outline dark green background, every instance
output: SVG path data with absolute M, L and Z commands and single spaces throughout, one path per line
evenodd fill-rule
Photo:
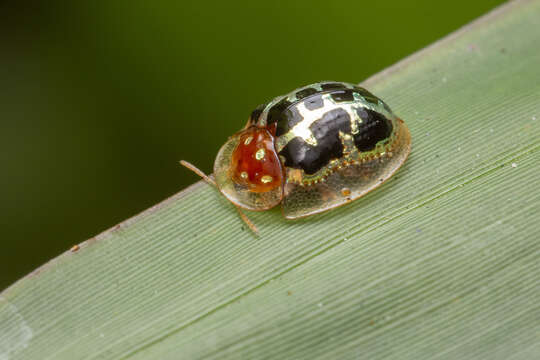
M 321 80 L 359 82 L 479 16 L 502 2 L 497 0 L 437 2 L 431 1 L 196 1 L 110 1 L 8 1 L 0 3 L 0 182 L 1 208 L 0 289 L 72 246 L 141 211 L 193 183 L 198 178 L 176 164 L 179 159 L 188 159 L 210 173 L 215 154 L 228 135 L 243 126 L 250 112 L 256 105 L 302 85 Z

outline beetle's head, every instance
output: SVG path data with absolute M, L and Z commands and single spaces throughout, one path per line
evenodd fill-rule
M 214 163 L 214 173 L 219 189 L 230 201 L 239 206 L 251 210 L 266 210 L 276 205 L 281 201 L 283 194 L 283 183 L 284 179 L 282 167 L 274 145 L 274 138 L 267 129 L 252 126 L 232 136 L 221 148 Z

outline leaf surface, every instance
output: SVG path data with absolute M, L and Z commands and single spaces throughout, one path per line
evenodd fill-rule
M 531 359 L 540 355 L 540 191 L 540 1 L 519 1 L 510 3 L 366 81 L 363 85 L 386 101 L 410 127 L 414 146 L 408 162 L 388 183 L 359 200 L 335 210 L 298 221 L 284 221 L 279 210 L 249 214 L 262 234 L 256 238 L 242 223 L 232 206 L 209 185 L 198 183 L 145 212 L 81 244 L 79 251 L 68 251 L 11 286 L 0 295 L 0 359 L 402 359 Z

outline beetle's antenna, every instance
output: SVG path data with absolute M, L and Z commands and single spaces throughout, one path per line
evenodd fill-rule
M 189 162 L 182 160 L 180 160 L 180 164 L 198 175 L 204 180 L 211 185 L 217 187 L 217 185 L 214 180 L 209 177 L 202 171 Z
M 216 182 L 199 169 L 192 164 L 184 160 L 180 160 L 180 164 L 185 167 L 192 171 L 201 177 L 205 181 L 209 184 L 217 188 Z M 246 215 L 242 210 L 242 209 L 235 204 L 233 204 L 237 210 L 240 217 L 253 232 L 257 235 L 259 234 L 257 227 L 253 223 Z

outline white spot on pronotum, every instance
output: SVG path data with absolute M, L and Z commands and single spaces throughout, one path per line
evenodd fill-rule
M 0 360 L 7 360 L 14 357 L 28 346 L 29 342 L 33 336 L 33 331 L 28 325 L 23 316 L 21 315 L 16 306 L 10 303 L 4 298 L 0 296 L 0 324 L 8 324 L 10 325 L 0 327 Z
M 511 165 L 512 168 L 517 168 L 517 163 L 513 162 Z
M 258 149 L 255 154 L 255 158 L 258 160 L 262 160 L 265 156 L 265 149 L 261 148 L 262 149 Z
M 537 118 L 536 116 L 532 116 L 532 120 L 534 121 L 538 119 Z
M 263 175 L 265 176 L 262 176 L 261 181 L 264 185 L 265 184 L 272 182 L 273 180 L 272 176 L 267 175 Z
M 253 139 L 253 136 L 250 136 L 246 138 L 244 142 L 245 145 L 249 145 Z

